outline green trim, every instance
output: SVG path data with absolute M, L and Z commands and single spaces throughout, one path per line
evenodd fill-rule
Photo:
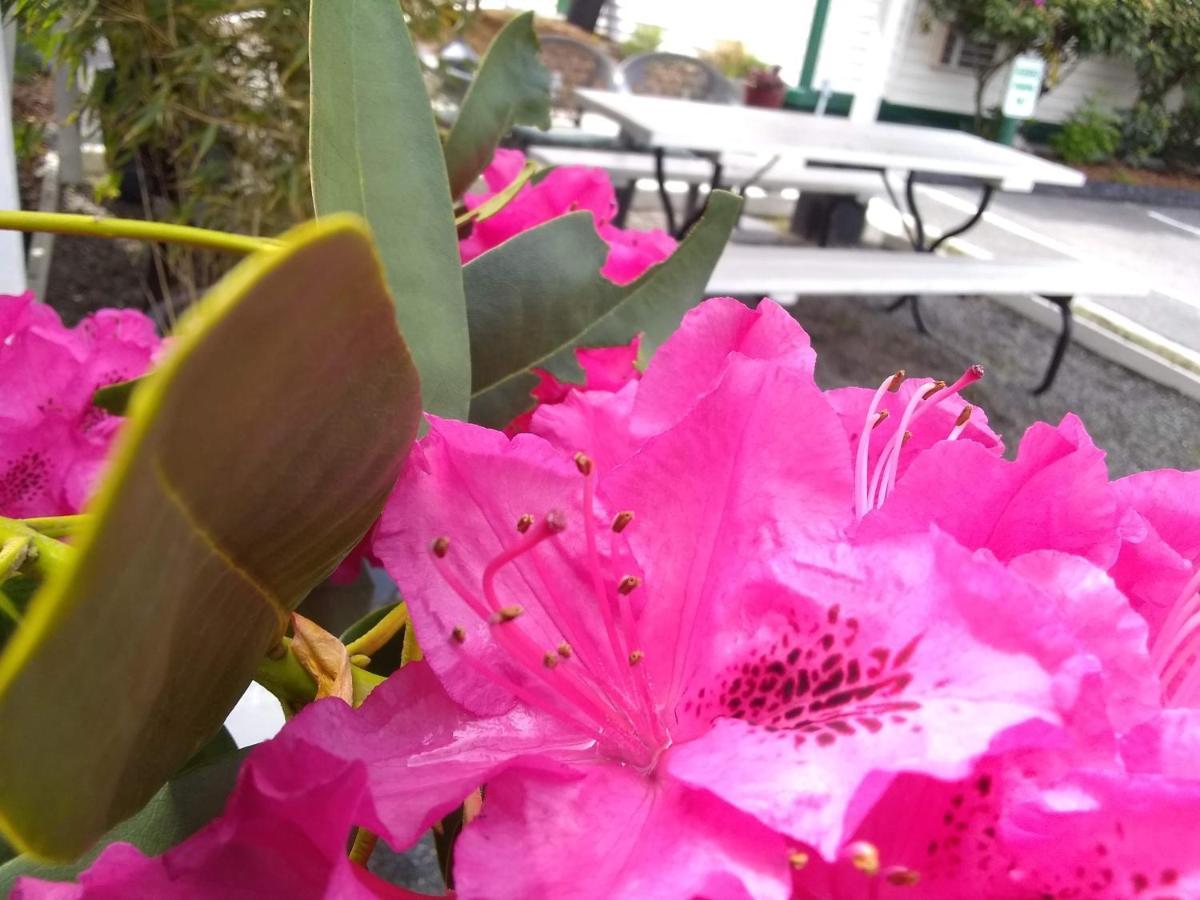
M 975 118 L 970 114 L 964 114 L 929 108 L 892 103 L 885 100 L 881 103 L 879 121 L 918 125 L 973 132 Z M 1021 124 L 1019 131 L 1031 143 L 1040 145 L 1048 143 L 1051 136 L 1062 128 L 1059 124 L 1035 120 L 1027 120 Z
M 813 112 L 816 108 L 820 96 L 820 92 L 811 88 L 789 88 L 785 100 L 785 108 L 806 112 Z M 853 94 L 833 91 L 830 95 L 826 110 L 826 114 L 833 116 L 845 117 L 849 115 L 854 98 Z
M 799 85 L 803 89 L 811 89 L 828 17 L 831 0 L 816 0 L 814 11 L 801 72 Z

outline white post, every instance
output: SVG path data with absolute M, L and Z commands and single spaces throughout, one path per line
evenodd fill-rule
M 895 54 L 902 52 L 901 31 L 911 0 L 881 0 L 880 14 L 875 35 L 873 52 L 869 54 L 867 63 L 855 94 L 850 115 L 851 120 L 857 122 L 874 122 L 877 118 L 887 80 Z
M 0 209 L 20 210 L 20 202 L 12 121 L 12 85 L 13 57 L 6 34 L 4 40 L 0 40 Z M 13 231 L 0 231 L 0 294 L 21 294 L 26 288 L 26 279 L 23 235 Z

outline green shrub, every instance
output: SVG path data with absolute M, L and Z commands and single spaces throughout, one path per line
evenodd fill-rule
M 114 66 L 99 73 L 81 101 L 82 110 L 94 116 L 103 130 L 112 185 L 123 183 L 145 202 L 156 219 L 255 235 L 278 233 L 313 214 L 308 169 L 308 0 L 0 0 L 0 8 L 15 15 L 24 34 L 47 58 L 73 70 L 103 39 L 108 44 Z M 171 283 L 189 293 L 210 283 L 234 260 L 188 249 L 169 248 L 166 260 Z M 401 5 L 415 35 L 433 40 L 440 30 L 456 28 L 470 0 L 403 0 Z
M 1172 166 L 1195 167 L 1200 166 L 1200 85 L 1193 85 L 1185 89 L 1181 106 L 1172 116 L 1170 126 L 1163 149 L 1163 157 Z
M 658 26 L 638 24 L 630 38 L 620 44 L 620 53 L 623 58 L 643 53 L 657 51 L 661 44 L 664 30 Z
M 1113 158 L 1121 141 L 1121 121 L 1119 117 L 1099 107 L 1094 99 L 1089 99 L 1082 104 L 1067 120 L 1050 141 L 1052 149 L 1067 164 L 1084 164 L 1105 162 Z
M 1119 146 L 1119 155 L 1123 161 L 1136 166 L 1144 166 L 1151 158 L 1160 158 L 1167 141 L 1171 127 L 1171 116 L 1163 104 L 1140 101 L 1125 113 L 1121 127 L 1121 136 Z

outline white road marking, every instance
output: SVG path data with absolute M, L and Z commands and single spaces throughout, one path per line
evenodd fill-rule
M 1200 237 L 1200 228 L 1191 225 L 1156 211 L 1151 210 L 1146 214 L 1151 218 L 1161 223 L 1184 231 L 1196 237 Z
M 1078 261 L 1095 262 L 1077 250 L 1057 240 L 992 211 L 986 211 L 982 217 L 985 222 L 1014 235 Z M 973 214 L 978 207 L 973 202 L 961 198 L 947 191 L 926 186 L 918 186 L 918 191 L 933 200 L 958 211 L 968 214 Z M 1185 297 L 1157 286 L 1152 286 L 1153 292 L 1192 308 L 1200 308 L 1200 297 Z M 1200 229 L 1150 210 L 1147 215 L 1168 224 L 1172 224 L 1200 236 Z

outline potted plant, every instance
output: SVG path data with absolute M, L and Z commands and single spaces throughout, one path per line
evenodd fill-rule
M 788 85 L 779 76 L 780 66 L 773 66 L 753 69 L 747 75 L 744 84 L 744 101 L 746 105 L 770 108 L 779 108 L 783 105 Z

